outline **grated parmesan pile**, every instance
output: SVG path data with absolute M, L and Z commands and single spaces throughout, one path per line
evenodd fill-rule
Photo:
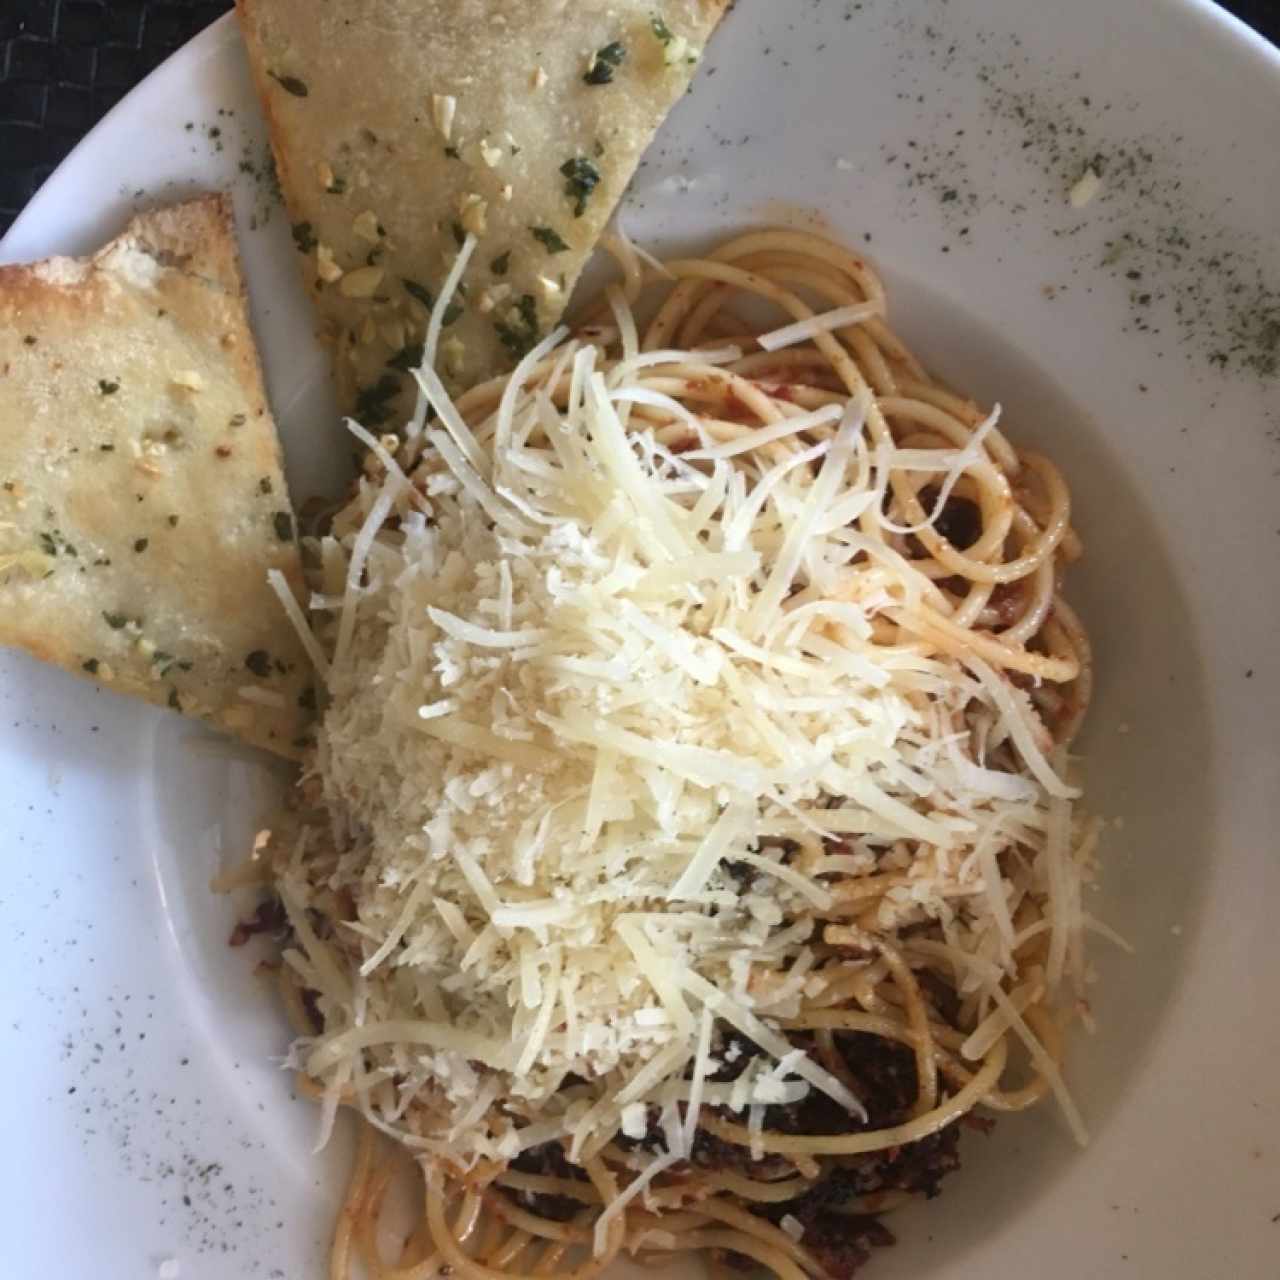
M 942 657 L 898 629 L 930 587 L 878 528 L 890 468 L 932 472 L 944 495 L 981 453 L 981 432 L 965 450 L 874 449 L 863 430 L 865 400 L 795 415 L 755 437 L 756 451 L 707 439 L 688 410 L 653 383 L 670 366 L 727 362 L 737 353 L 634 352 L 619 359 L 555 333 L 521 363 L 496 410 L 472 431 L 429 373 L 419 376 L 434 411 L 412 479 L 370 438 L 381 464 L 319 548 L 324 580 L 311 606 L 323 618 L 329 697 L 313 774 L 332 825 L 307 831 L 277 871 L 298 942 L 287 958 L 317 995 L 326 1030 L 296 1047 L 298 1063 L 328 1088 L 329 1117 L 340 1093 L 353 1090 L 369 1118 L 417 1148 L 457 1160 L 501 1159 L 560 1136 L 579 1160 L 619 1131 L 639 1137 L 658 1116 L 668 1150 L 626 1193 L 690 1150 L 700 1106 L 721 1105 L 751 1116 L 819 1089 L 861 1118 L 860 1100 L 777 1028 L 828 983 L 827 921 L 841 922 L 840 885 L 876 870 L 901 873 L 874 923 L 886 935 L 931 920 L 977 1027 L 968 1047 L 977 1058 L 1037 993 L 1016 985 L 1014 914 L 1026 895 L 1049 899 L 1050 985 L 1082 978 L 1080 889 L 1091 862 L 1047 736 L 1027 696 L 977 657 Z M 627 419 L 638 403 L 687 423 L 693 448 L 676 455 Z M 765 1049 L 731 1085 L 708 1080 L 732 1050 L 729 1027 Z M 308 905 L 332 916 L 336 898 L 351 917 L 318 933 Z M 557 405 L 544 388 L 564 380 L 569 392 Z

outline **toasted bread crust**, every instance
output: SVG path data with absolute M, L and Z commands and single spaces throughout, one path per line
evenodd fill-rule
M 308 715 L 310 666 L 265 577 L 274 567 L 301 592 L 302 576 L 279 446 L 250 329 L 229 201 L 216 195 L 141 214 L 118 238 L 87 259 L 60 258 L 0 269 L 0 641 L 130 694 L 187 712 L 280 754 L 296 755 Z
M 463 281 L 466 291 L 442 337 L 437 367 L 455 389 L 504 373 L 526 348 L 558 322 L 578 277 L 654 133 L 689 85 L 700 49 L 728 7 L 723 0 L 623 0 L 576 3 L 571 16 L 562 0 L 364 0 L 316 7 L 310 0 L 238 0 L 237 11 L 271 137 L 306 283 L 317 309 L 320 337 L 331 346 L 340 407 L 372 428 L 397 428 L 410 413 L 417 393 L 409 372 L 420 350 L 430 306 L 467 231 L 480 241 Z M 587 79 L 599 51 L 613 45 L 625 51 L 598 84 Z M 655 33 L 655 15 L 666 23 L 667 43 Z

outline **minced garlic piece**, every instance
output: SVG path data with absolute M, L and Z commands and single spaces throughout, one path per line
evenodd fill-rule
M 449 376 L 456 377 L 461 374 L 465 355 L 465 346 L 461 340 L 455 336 L 448 336 L 441 345 L 441 353 L 445 370 Z
M 367 298 L 373 296 L 381 284 L 385 274 L 384 268 L 377 266 L 364 266 L 344 274 L 339 285 L 339 290 L 343 296 L 350 298 Z
M 317 274 L 324 283 L 332 283 L 342 278 L 344 271 L 337 265 L 331 248 L 323 244 L 319 244 L 316 248 Z
M 378 243 L 381 238 L 380 227 L 377 217 L 372 210 L 366 210 L 357 216 L 353 221 L 352 230 L 356 236 L 371 243 Z
M 459 201 L 460 222 L 465 231 L 478 237 L 484 236 L 487 229 L 487 202 L 477 194 L 470 193 L 462 196 Z
M 433 119 L 438 131 L 447 143 L 451 140 L 453 125 L 456 112 L 457 102 L 455 96 L 449 95 L 432 94 L 431 102 Z

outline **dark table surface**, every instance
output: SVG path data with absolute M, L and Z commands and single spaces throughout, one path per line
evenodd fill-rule
M 0 235 L 47 176 L 72 147 L 113 104 L 179 46 L 231 7 L 231 0 L 0 0 Z M 1280 0 L 1226 0 L 1225 7 L 1280 44 Z

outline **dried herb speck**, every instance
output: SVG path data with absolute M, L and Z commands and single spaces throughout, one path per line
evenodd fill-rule
M 366 426 L 379 426 L 391 417 L 391 402 L 399 392 L 401 385 L 396 375 L 389 373 L 381 376 L 377 382 L 361 389 L 356 397 L 355 414 L 356 419 Z
M 270 655 L 264 650 L 253 650 L 245 657 L 245 667 L 255 675 L 261 678 L 268 678 L 271 673 L 271 666 Z
M 426 287 L 411 279 L 405 278 L 401 281 L 407 293 L 430 311 L 434 305 L 434 296 Z
M 556 254 L 567 250 L 569 246 L 553 228 L 545 226 L 534 226 L 529 228 L 531 233 L 539 242 L 543 244 L 549 254 Z
M 387 363 L 389 367 L 405 372 L 410 372 L 421 365 L 425 348 L 425 343 L 411 343 L 404 346 L 394 353 Z
M 584 82 L 593 86 L 603 85 L 612 82 L 615 69 L 625 60 L 626 54 L 625 46 L 621 42 L 615 41 L 606 45 L 596 52 L 589 67 L 583 77 Z
M 274 72 L 267 73 L 287 92 L 295 97 L 304 98 L 308 96 L 309 92 L 307 84 L 297 77 L 290 75 L 281 76 Z
M 506 321 L 495 321 L 495 329 L 504 346 L 511 355 L 518 358 L 524 355 L 538 342 L 540 335 L 538 322 L 536 302 L 532 295 L 523 294 L 513 309 L 513 314 Z
M 566 161 L 560 168 L 560 173 L 566 178 L 565 193 L 575 200 L 574 211 L 575 217 L 581 217 L 585 211 L 590 198 L 601 179 L 599 171 L 593 162 L 585 157 L 579 156 Z

